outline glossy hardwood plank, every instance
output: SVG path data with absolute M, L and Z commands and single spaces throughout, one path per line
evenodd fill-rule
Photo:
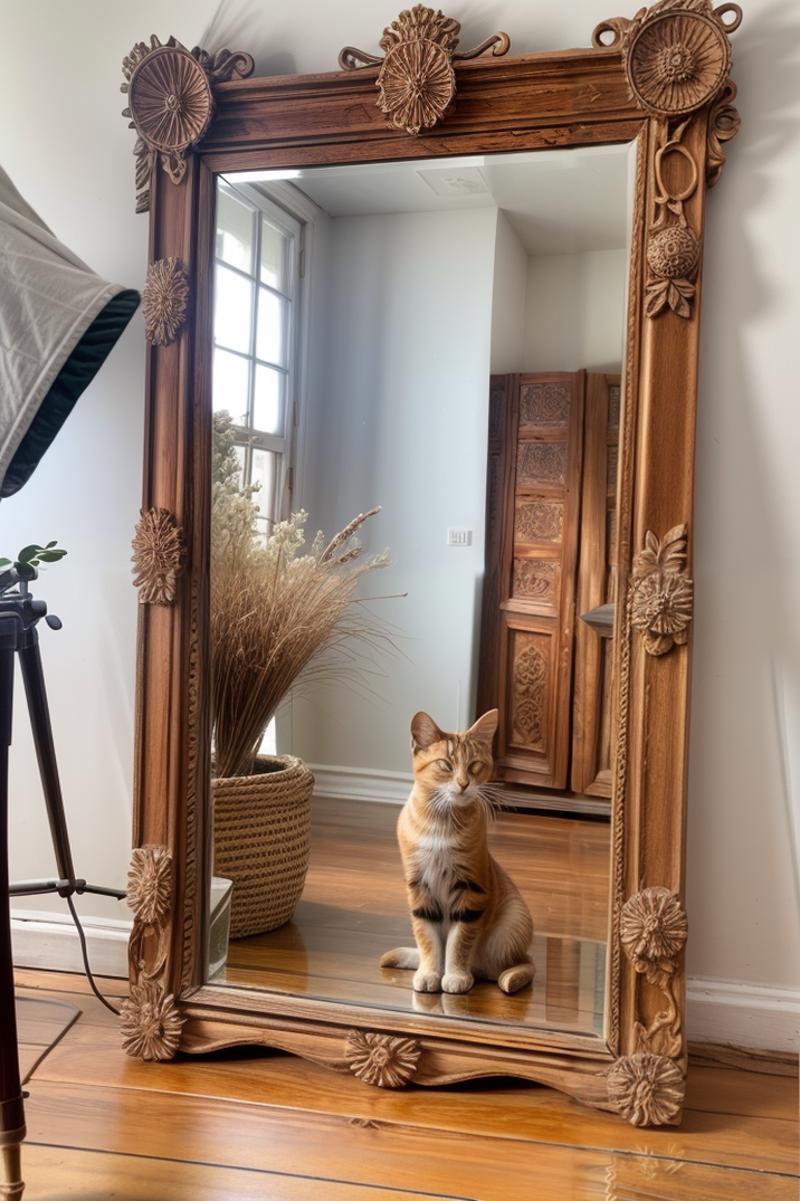
M 726 1139 L 725 1114 L 736 1119 L 736 1130 L 746 1129 L 744 1153 L 760 1155 L 760 1166 L 796 1168 L 798 1143 L 797 1078 L 758 1072 L 718 1067 L 690 1067 L 686 1115 L 680 1130 L 638 1132 L 610 1116 L 579 1107 L 557 1092 L 511 1081 L 479 1082 L 446 1090 L 408 1090 L 396 1093 L 373 1090 L 347 1074 L 340 1076 L 296 1058 L 252 1050 L 197 1059 L 186 1057 L 169 1064 L 142 1064 L 120 1054 L 117 1020 L 92 996 L 68 992 L 61 998 L 86 1010 L 36 1073 L 39 1079 L 202 1095 L 232 1100 L 240 1098 L 340 1114 L 362 1120 L 370 1119 L 379 1107 L 382 1120 L 505 1137 L 512 1131 L 515 1137 L 564 1141 L 563 1129 L 573 1130 L 576 1141 L 616 1149 L 636 1149 L 644 1136 L 660 1149 L 667 1144 L 680 1147 L 687 1156 L 725 1163 L 725 1143 L 717 1142 L 707 1116 Z M 757 1148 L 749 1142 L 751 1133 L 756 1136 Z
M 738 1080 L 739 1072 L 713 1079 L 695 1107 L 693 1083 L 682 1127 L 641 1131 L 612 1116 L 577 1105 L 564 1095 L 548 1089 L 507 1080 L 473 1083 L 443 1090 L 406 1089 L 394 1092 L 370 1088 L 350 1075 L 338 1075 L 297 1058 L 274 1054 L 225 1054 L 199 1060 L 186 1058 L 167 1064 L 143 1064 L 121 1055 L 116 1045 L 95 1046 L 91 1053 L 66 1041 L 50 1054 L 37 1073 L 36 1080 L 60 1085 L 79 1084 L 90 1090 L 106 1086 L 145 1093 L 178 1093 L 223 1102 L 242 1101 L 279 1110 L 336 1115 L 345 1120 L 376 1120 L 389 1124 L 514 1141 L 583 1146 L 633 1152 L 647 1146 L 654 1154 L 751 1169 L 796 1172 L 798 1152 L 796 1083 L 789 1079 L 769 1077 L 760 1094 Z M 720 1108 L 713 1108 L 716 1089 Z
M 83 1201 L 108 1201 L 112 1197 L 127 1201 L 226 1201 L 379 1201 L 416 1201 L 421 1194 L 382 1186 L 374 1187 L 299 1175 L 293 1176 L 265 1170 L 257 1172 L 236 1168 L 222 1168 L 174 1160 L 166 1161 L 152 1158 L 42 1146 L 27 1147 L 26 1173 L 30 1182 L 25 1192 L 26 1201 L 68 1201 L 73 1198 Z M 458 1201 L 453 1197 L 443 1194 L 428 1194 L 443 1201 Z
M 73 1196 L 95 1201 L 116 1196 L 132 1201 L 188 1201 L 190 1193 L 217 1201 L 258 1196 L 281 1201 L 358 1198 L 423 1190 L 435 1197 L 461 1197 L 484 1201 L 574 1201 L 794 1201 L 798 1194 L 797 1087 L 795 1078 L 714 1066 L 691 1069 L 684 1123 L 680 1128 L 637 1130 L 614 1118 L 579 1106 L 552 1090 L 512 1081 L 483 1082 L 442 1090 L 381 1091 L 292 1057 L 247 1051 L 152 1065 L 132 1060 L 120 1053 L 116 1021 L 93 996 L 73 990 L 59 996 L 87 1011 L 36 1070 L 27 1107 L 30 1135 L 26 1151 L 27 1195 L 43 1201 L 64 1201 Z M 105 1153 L 71 1160 L 61 1149 L 45 1154 L 45 1144 Z M 27 982 L 43 997 L 46 974 L 28 973 Z M 69 988 L 80 989 L 81 979 L 72 977 Z
M 649 1137 L 643 1133 L 634 1156 L 546 1144 L 431 1131 L 383 1122 L 377 1117 L 366 1122 L 242 1102 L 226 1103 L 197 1097 L 139 1092 L 135 1089 L 91 1088 L 39 1082 L 33 1088 L 28 1106 L 30 1141 L 107 1151 L 117 1154 L 143 1153 L 152 1158 L 176 1159 L 219 1166 L 349 1181 L 355 1184 L 466 1196 L 481 1201 L 503 1201 L 530 1196 L 542 1201 L 592 1197 L 695 1198 L 699 1201 L 794 1197 L 797 1179 L 682 1162 L 672 1169 L 669 1155 L 656 1158 Z M 621 1176 L 628 1191 L 609 1191 L 609 1176 Z M 656 1192 L 654 1178 L 665 1188 Z

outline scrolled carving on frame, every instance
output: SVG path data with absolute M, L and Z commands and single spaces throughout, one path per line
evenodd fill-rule
M 675 993 L 675 978 L 688 933 L 687 919 L 678 897 L 665 887 L 651 887 L 638 892 L 627 900 L 622 910 L 619 935 L 623 949 L 633 968 L 662 993 L 668 1005 L 647 1026 L 637 1019 L 635 1026 L 637 1052 L 648 1052 L 676 1059 L 682 1054 L 681 1020 L 680 1009 Z
M 633 19 L 612 18 L 598 25 L 591 36 L 594 47 L 622 49 L 630 95 L 639 106 L 660 119 L 682 118 L 708 105 L 708 154 L 706 170 L 709 187 L 719 180 L 725 161 L 724 144 L 735 136 L 742 122 L 732 103 L 737 89 L 729 77 L 731 65 L 730 34 L 740 27 L 743 12 L 738 4 L 726 3 L 714 8 L 709 0 L 660 0 L 653 7 L 641 9 Z M 684 318 L 690 316 L 700 247 L 696 234 L 683 218 L 682 203 L 696 190 L 696 166 L 693 186 L 681 200 L 667 193 L 662 181 L 657 181 L 661 197 L 656 206 L 680 203 L 679 219 L 663 229 L 666 208 L 661 208 L 660 232 L 649 239 L 648 254 L 652 286 L 648 286 L 648 315 L 657 316 L 667 305 Z M 672 147 L 679 142 L 685 126 L 671 135 L 661 133 Z
M 149 267 L 142 295 L 142 310 L 145 327 L 145 337 L 150 344 L 156 346 L 168 346 L 176 340 L 185 322 L 190 292 L 187 272 L 177 258 L 172 256 L 154 261 Z
M 124 59 L 122 65 L 124 80 L 120 90 L 128 96 L 128 104 L 122 113 L 137 134 L 134 150 L 136 161 L 136 213 L 148 211 L 152 173 L 158 160 L 173 182 L 179 184 L 185 176 L 188 151 L 203 138 L 214 115 L 214 86 L 233 77 L 245 78 L 252 73 L 254 62 L 249 54 L 223 49 L 213 55 L 198 46 L 189 50 L 173 36 L 163 45 L 155 34 L 148 43 L 138 42 Z
M 165 846 L 147 845 L 133 850 L 129 869 L 127 899 L 134 916 L 133 927 L 129 941 L 130 995 L 121 1005 L 122 1046 L 128 1055 L 146 1060 L 165 1060 L 173 1058 L 178 1048 L 184 1021 L 172 995 L 166 992 L 163 979 L 168 953 L 169 922 L 173 898 L 174 876 L 172 855 Z
M 413 1077 L 416 1072 L 422 1048 L 417 1039 L 359 1030 L 351 1030 L 346 1037 L 345 1050 L 345 1062 L 354 1075 L 372 1085 L 384 1088 L 397 1088 L 405 1086 Z
M 735 83 L 729 79 L 721 93 L 710 110 L 708 128 L 708 141 L 706 165 L 706 178 L 708 187 L 713 187 L 719 180 L 726 162 L 725 144 L 736 136 L 741 126 L 741 118 L 733 102 L 736 98 L 737 90 Z
M 183 565 L 184 544 L 182 531 L 173 515 L 165 508 L 153 508 L 141 512 L 132 543 L 134 572 L 134 586 L 139 587 L 139 604 L 172 605 L 175 601 L 178 575 Z
M 689 123 L 688 119 L 679 124 L 670 135 L 666 126 L 660 131 L 659 142 L 654 159 L 654 173 L 656 188 L 654 199 L 654 218 L 650 227 L 646 255 L 648 270 L 645 311 L 648 317 L 654 318 L 668 308 L 682 318 L 691 317 L 700 260 L 700 239 L 685 217 L 684 205 L 696 192 L 699 180 L 697 165 L 681 139 Z M 670 186 L 665 177 L 664 162 L 671 155 L 681 157 L 689 166 L 689 179 L 681 186 Z
M 645 545 L 634 560 L 631 583 L 631 625 L 643 634 L 644 648 L 649 655 L 658 656 L 665 654 L 675 645 L 684 645 L 688 640 L 688 630 L 693 614 L 693 582 L 686 572 L 687 544 L 687 527 L 683 523 L 668 531 L 660 541 L 652 531 L 646 531 Z
M 489 51 L 496 57 L 506 54 L 511 44 L 506 33 L 496 33 L 470 51 L 456 52 L 460 31 L 459 21 L 419 4 L 404 12 L 385 29 L 379 44 L 384 53 L 382 58 L 349 46 L 340 51 L 339 64 L 346 71 L 379 64 L 380 69 L 376 83 L 379 93 L 378 106 L 395 127 L 413 135 L 437 125 L 451 109 L 456 93 L 456 82 L 453 62 L 477 57 Z
M 616 1060 L 607 1073 L 608 1096 L 611 1104 L 621 1116 L 636 1126 L 667 1124 L 680 1113 L 685 1093 L 685 1076 L 682 1068 L 669 1057 L 650 1053 L 637 1053 Z

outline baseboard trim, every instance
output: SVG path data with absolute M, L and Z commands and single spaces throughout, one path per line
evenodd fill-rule
M 405 804 L 413 783 L 413 775 L 409 772 L 399 772 L 374 769 L 316 764 L 308 764 L 315 777 L 315 795 L 332 799 L 365 800 L 393 804 Z
M 14 966 L 63 972 L 83 973 L 84 968 L 77 931 L 69 914 L 13 908 L 11 916 L 12 949 Z M 82 917 L 81 921 L 86 939 L 89 961 L 93 974 L 100 976 L 124 978 L 128 976 L 128 941 L 132 924 L 130 920 Z
M 413 773 L 366 768 L 348 767 L 309 763 L 315 777 L 315 794 L 323 798 L 368 801 L 400 805 L 405 803 L 413 783 Z M 609 801 L 587 797 L 567 798 L 517 789 L 512 785 L 505 785 L 503 789 L 507 804 L 511 807 L 518 805 L 531 810 L 560 811 L 609 817 Z
M 687 1036 L 690 1041 L 698 1043 L 728 1044 L 738 1047 L 796 1054 L 800 1052 L 800 990 L 757 985 L 740 982 L 690 976 L 687 983 Z

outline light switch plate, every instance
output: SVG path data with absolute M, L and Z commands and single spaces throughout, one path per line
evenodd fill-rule
M 460 528 L 449 528 L 447 532 L 447 545 L 452 546 L 467 547 L 472 545 L 472 530 Z

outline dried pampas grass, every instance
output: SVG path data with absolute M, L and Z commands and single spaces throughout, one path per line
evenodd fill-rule
M 251 775 L 265 730 L 283 699 L 302 674 L 303 680 L 330 673 L 330 657 L 354 639 L 374 640 L 377 627 L 363 604 L 354 604 L 356 587 L 364 575 L 389 564 L 388 552 L 366 560 L 354 539 L 365 522 L 381 510 L 376 507 L 356 517 L 326 545 L 323 535 L 318 534 L 309 552 L 303 553 L 307 515 L 304 510 L 277 524 L 265 544 L 254 533 L 253 489 L 240 489 L 232 432 L 224 417 L 215 419 L 215 451 L 213 485 L 211 557 L 211 697 L 216 776 Z

